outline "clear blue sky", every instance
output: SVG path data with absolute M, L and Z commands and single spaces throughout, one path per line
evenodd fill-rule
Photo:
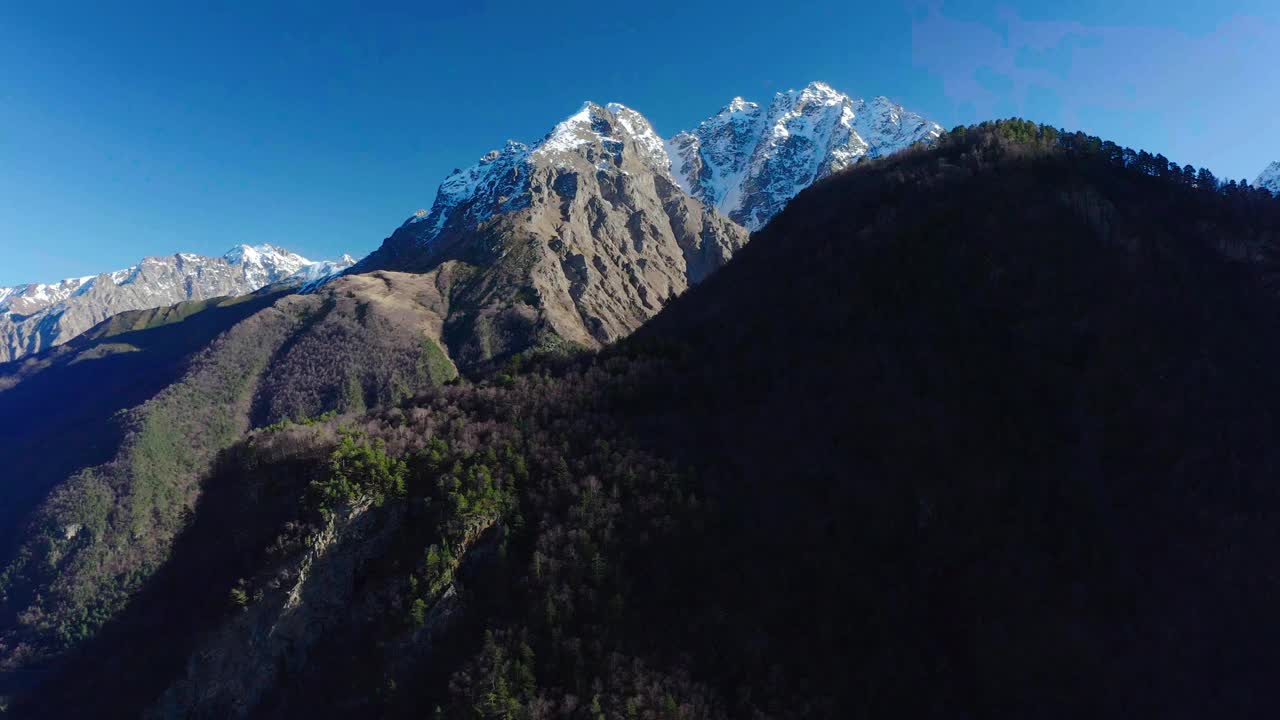
M 1212 3 L 1182 0 L 1055 2 L 755 2 L 480 2 L 472 1 L 363 8 L 317 2 L 255 8 L 187 9 L 187 3 L 6 3 L 0 10 L 0 285 L 52 280 L 127 266 L 145 255 L 188 251 L 217 254 L 238 243 L 276 243 L 315 258 L 367 253 L 416 208 L 428 206 L 442 177 L 510 138 L 534 141 L 586 99 L 623 102 L 645 113 L 665 135 L 690 126 L 736 95 L 759 99 L 819 78 L 852 95 L 886 95 L 947 125 L 1015 114 L 1087 131 L 1235 177 L 1253 178 L 1270 160 L 1279 159 L 1280 11 L 1273 0 Z

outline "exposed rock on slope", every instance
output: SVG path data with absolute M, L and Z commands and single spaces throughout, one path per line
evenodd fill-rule
M 339 261 L 313 262 L 297 254 L 265 244 L 257 246 L 240 245 L 218 258 L 187 253 L 145 258 L 135 266 L 109 273 L 68 279 L 52 284 L 32 284 L 0 289 L 0 362 L 8 362 L 69 340 L 111 316 L 121 312 L 171 305 L 178 302 L 249 293 L 273 283 L 301 284 L 332 276 L 355 263 L 348 255 Z
M 463 363 L 478 362 L 555 338 L 591 348 L 626 335 L 660 310 L 664 303 L 723 264 L 747 239 L 746 231 L 683 192 L 672 177 L 663 142 L 640 114 L 619 104 L 586 104 L 533 147 L 513 142 L 485 156 L 476 166 L 452 174 L 441 186 L 432 210 L 409 219 L 380 249 L 356 266 L 355 272 L 375 268 L 425 270 L 452 258 L 477 268 L 461 289 L 446 331 L 453 357 Z
M 309 655 L 327 634 L 337 632 L 343 623 L 351 623 L 350 610 L 361 566 L 388 552 L 389 539 L 397 528 L 400 513 L 379 513 L 366 499 L 329 517 L 320 530 L 306 540 L 305 549 L 280 565 L 270 589 L 211 637 L 209 642 L 188 660 L 185 677 L 167 690 L 146 716 L 152 718 L 179 718 L 197 717 L 247 717 L 288 673 L 306 667 Z

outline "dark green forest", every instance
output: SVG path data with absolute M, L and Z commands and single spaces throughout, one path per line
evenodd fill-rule
M 321 331 L 277 344 L 289 370 L 263 369 L 265 394 L 240 399 L 255 429 L 216 450 L 190 512 L 173 512 L 175 541 L 155 569 L 103 624 L 9 702 L 15 717 L 350 717 L 424 718 L 1271 717 L 1280 709 L 1274 689 L 1280 640 L 1273 555 L 1280 539 L 1277 245 L 1280 241 L 1280 202 L 1269 193 L 1090 137 L 1014 120 L 957 128 L 927 147 L 860 164 L 806 189 L 722 269 L 674 300 L 636 335 L 598 352 L 525 352 L 459 378 L 438 348 L 364 354 L 350 401 Z M 358 340 L 363 317 L 347 313 L 330 326 Z

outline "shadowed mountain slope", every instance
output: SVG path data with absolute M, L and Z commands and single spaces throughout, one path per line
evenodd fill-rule
M 393 402 L 458 374 L 439 342 L 447 298 L 448 266 L 426 275 L 376 273 L 337 280 L 311 295 L 271 294 L 189 304 L 116 316 L 66 345 L 11 366 L 10 388 L 0 393 L 1 415 L 14 431 L 0 440 L 0 458 L 9 461 L 3 506 L 13 534 L 6 538 L 6 565 L 0 577 L 0 658 L 9 680 L 22 684 L 21 676 L 96 634 L 169 554 L 173 538 L 186 524 L 214 458 L 252 427 L 283 421 L 301 421 L 330 411 L 363 412 L 366 407 Z M 49 409 L 52 401 L 61 401 L 66 411 Z

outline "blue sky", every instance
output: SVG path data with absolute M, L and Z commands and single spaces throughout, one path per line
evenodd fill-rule
M 821 79 L 854 96 L 886 95 L 949 126 L 1011 114 L 1087 131 L 1231 177 L 1253 177 L 1280 154 L 1280 67 L 1274 41 L 1280 38 L 1280 10 L 1274 0 L 1234 2 L 906 2 L 649 2 L 637 4 L 494 2 L 384 6 L 374 12 L 354 4 L 321 3 L 189 9 L 178 4 L 8 3 L 0 10 L 0 285 L 52 280 L 128 266 L 142 256 L 185 251 L 218 254 L 238 243 L 274 242 L 317 259 L 369 252 L 413 210 L 430 205 L 440 179 L 509 138 L 534 141 L 586 99 L 623 102 L 645 113 L 665 135 L 694 124 L 736 95 L 765 101 L 773 92 Z

